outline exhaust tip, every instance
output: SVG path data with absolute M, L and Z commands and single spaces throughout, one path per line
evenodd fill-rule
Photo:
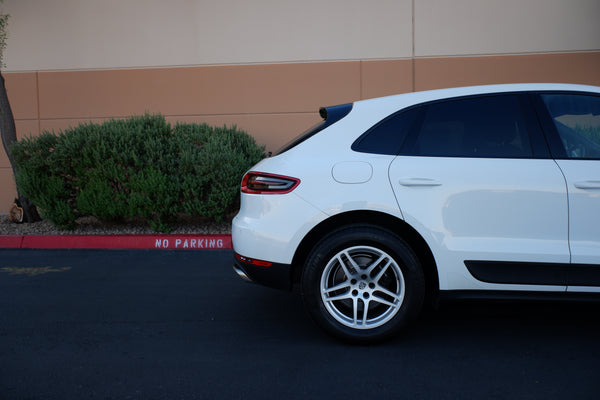
M 247 282 L 251 283 L 253 282 L 248 276 L 239 266 L 235 265 L 234 264 L 233 269 L 241 279 Z

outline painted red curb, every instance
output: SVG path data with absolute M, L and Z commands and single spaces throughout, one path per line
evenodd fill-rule
M 206 249 L 232 249 L 232 242 L 231 235 L 191 235 L 62 235 L 26 236 L 0 236 L 0 248 L 45 249 L 178 249 L 183 250 Z
M 22 238 L 24 237 L 20 236 L 0 236 L 0 248 L 21 248 Z

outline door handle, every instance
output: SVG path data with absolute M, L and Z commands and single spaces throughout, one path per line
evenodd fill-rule
M 574 183 L 574 187 L 581 189 L 600 189 L 600 181 L 596 180 L 589 180 L 585 181 L 579 181 Z
M 436 180 L 428 178 L 402 178 L 398 181 L 400 185 L 408 187 L 427 187 L 440 186 L 442 183 Z

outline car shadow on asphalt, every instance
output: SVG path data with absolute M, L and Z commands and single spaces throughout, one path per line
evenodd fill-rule
M 448 338 L 467 338 L 475 336 L 492 338 L 513 337 L 534 337 L 538 340 L 553 340 L 566 336 L 573 336 L 585 340 L 595 341 L 600 334 L 600 320 L 596 317 L 600 311 L 600 302 L 580 302 L 566 303 L 562 302 L 472 301 L 454 301 L 440 304 L 436 309 L 427 309 L 402 332 L 384 343 L 421 342 L 435 341 L 441 336 Z M 328 342 L 335 341 L 320 330 L 305 311 L 300 297 L 296 294 L 249 285 L 245 295 L 257 320 L 277 321 L 276 325 L 268 328 L 295 340 L 316 340 Z M 256 329 L 263 330 L 259 325 L 254 325 Z
M 493 338 L 514 337 L 533 338 L 550 341 L 563 337 L 570 337 L 593 341 L 600 335 L 600 320 L 596 317 L 600 311 L 600 302 L 558 302 L 546 301 L 542 302 L 494 301 L 477 302 L 473 301 L 455 301 L 441 304 L 437 309 L 424 312 L 404 335 L 404 340 L 421 340 L 440 335 L 447 337 L 471 337 L 475 336 Z

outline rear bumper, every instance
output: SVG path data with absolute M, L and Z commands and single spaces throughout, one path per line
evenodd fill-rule
M 259 284 L 273 288 L 290 291 L 292 288 L 292 282 L 291 265 L 287 264 L 269 263 L 261 262 L 255 263 L 251 260 L 235 254 L 233 268 L 236 273 L 245 281 Z M 249 260 L 247 262 L 242 260 Z

